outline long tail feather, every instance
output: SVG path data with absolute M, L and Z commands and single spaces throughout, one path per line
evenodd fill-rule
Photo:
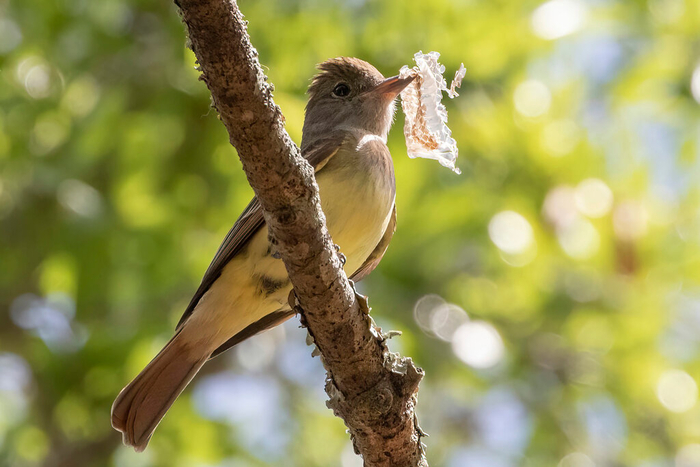
M 181 342 L 182 334 L 177 334 L 134 380 L 120 392 L 112 407 L 112 426 L 123 434 L 123 443 L 133 447 L 139 452 L 145 449 L 153 433 L 169 408 L 203 365 L 210 355 L 193 356 Z

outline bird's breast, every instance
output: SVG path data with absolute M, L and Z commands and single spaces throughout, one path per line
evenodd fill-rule
M 345 270 L 349 275 L 355 272 L 369 256 L 381 239 L 387 227 L 393 208 L 395 193 L 393 167 L 388 150 L 382 141 L 370 142 L 359 148 L 352 144 L 342 147 L 323 169 L 317 173 L 317 182 L 319 186 L 322 208 L 325 214 L 328 229 L 333 239 L 347 259 Z

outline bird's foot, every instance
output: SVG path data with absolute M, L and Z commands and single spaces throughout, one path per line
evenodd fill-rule
M 294 288 L 292 288 L 289 293 L 288 296 L 288 303 L 290 308 L 297 313 L 301 313 L 301 307 L 299 301 L 295 292 Z
M 364 314 L 369 315 L 371 310 L 368 303 L 368 297 L 361 294 L 356 290 L 355 282 L 350 278 L 348 281 L 352 289 L 357 301 L 360 308 L 364 313 Z
M 277 245 L 277 241 L 268 231 L 268 245 L 267 254 L 271 256 L 272 258 L 277 259 L 281 259 L 281 256 L 278 250 Z
M 355 282 L 349 278 L 349 283 L 355 295 L 358 305 L 363 313 L 369 318 L 370 328 L 375 337 L 382 341 L 386 341 L 394 337 L 401 336 L 403 332 L 395 330 L 390 330 L 384 333 L 382 330 L 376 323 L 371 315 L 370 316 L 371 308 L 368 302 L 368 297 L 361 294 L 356 290 Z

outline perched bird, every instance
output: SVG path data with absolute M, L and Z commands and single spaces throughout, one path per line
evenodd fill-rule
M 386 138 L 393 120 L 396 97 L 413 79 L 394 77 L 385 79 L 379 71 L 367 62 L 354 58 L 335 58 L 322 63 L 308 90 L 309 97 L 303 129 L 301 153 L 315 169 L 322 207 L 330 234 L 346 258 L 345 269 L 352 279 L 359 282 L 377 266 L 388 246 L 396 226 L 395 183 L 392 159 L 386 144 Z M 272 252 L 259 202 L 254 198 L 226 236 L 176 329 L 175 335 L 135 379 L 120 392 L 112 407 L 112 426 L 123 434 L 123 442 L 142 452 L 165 413 L 203 365 L 210 359 L 249 337 L 284 321 L 294 315 L 286 301 L 292 286 L 282 261 Z

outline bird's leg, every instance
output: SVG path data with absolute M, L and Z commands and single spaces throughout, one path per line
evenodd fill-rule
M 341 262 L 342 267 L 344 267 L 346 263 L 347 259 L 345 255 L 341 252 L 340 251 L 340 247 L 338 244 L 334 244 L 334 247 L 338 255 L 339 259 Z

